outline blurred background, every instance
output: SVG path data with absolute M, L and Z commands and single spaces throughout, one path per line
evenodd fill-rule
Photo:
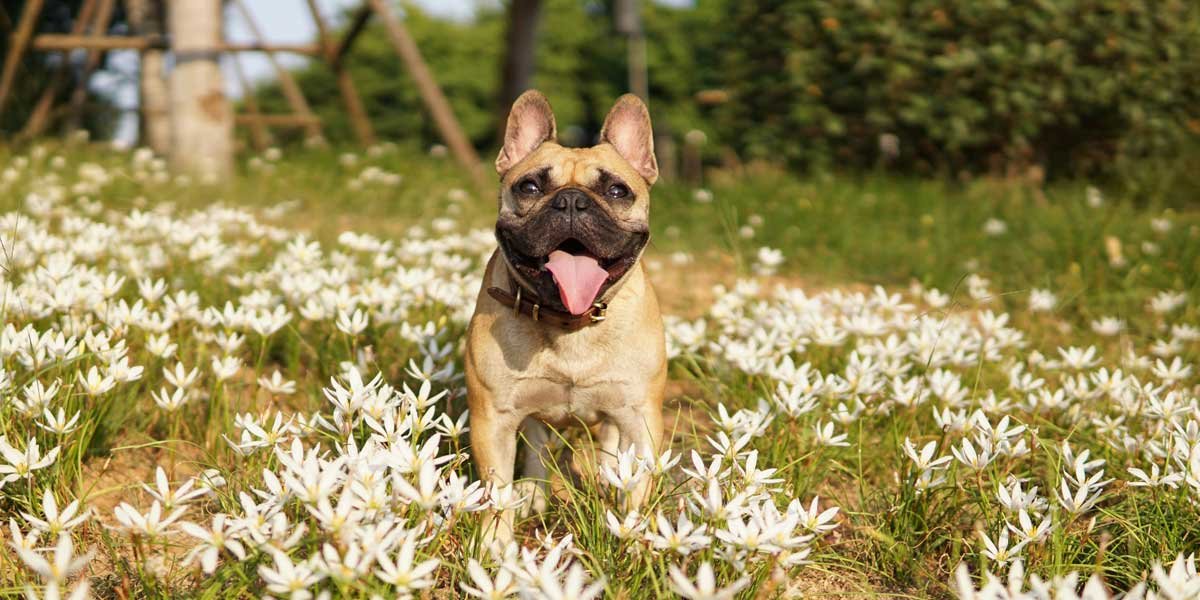
M 956 179 L 981 174 L 1047 179 L 1071 177 L 1178 178 L 1196 165 L 1196 141 L 1200 133 L 1200 3 L 1184 0 L 905 1 L 733 0 L 424 0 L 388 3 L 410 35 L 470 145 L 481 152 L 493 149 L 509 102 L 526 87 L 540 87 L 552 100 L 566 144 L 590 144 L 612 99 L 630 89 L 649 99 L 668 178 L 695 168 L 688 160 L 730 168 L 760 160 L 798 170 L 887 170 Z M 96 138 L 144 145 L 145 127 L 139 127 L 139 48 L 97 51 L 25 52 L 7 104 L 0 114 L 0 128 L 9 139 L 25 127 L 47 82 L 67 66 L 47 132 L 84 127 Z M 338 74 L 323 60 L 288 51 L 268 53 L 243 51 L 221 53 L 222 86 L 240 114 L 251 101 L 262 114 L 295 112 L 287 88 L 297 86 L 320 124 L 320 135 L 334 146 L 356 143 L 354 124 L 338 92 Z M 445 141 L 405 63 L 398 58 L 383 20 L 368 19 L 342 61 L 368 115 L 374 139 L 436 145 Z M 228 43 L 314 44 L 321 33 L 305 2 L 317 6 L 329 39 L 340 40 L 356 23 L 357 0 L 246 0 L 221 3 L 221 37 Z M 78 32 L 83 0 L 44 0 L 35 27 L 38 34 Z M 100 33 L 90 21 L 82 31 L 121 37 L 147 29 L 135 5 L 155 2 L 98 1 L 113 13 Z M 0 22 L 0 52 L 8 56 L 27 1 L 5 0 Z M 315 132 L 311 127 L 274 126 L 260 144 L 298 144 Z M 238 126 L 239 147 L 253 146 L 252 130 Z M 86 78 L 86 100 L 75 97 L 80 78 Z M 282 81 L 275 66 L 288 70 L 294 82 Z
M 289 222 L 327 241 L 350 229 L 398 238 L 443 217 L 465 227 L 492 227 L 496 177 L 491 165 L 511 101 L 533 86 L 550 97 L 565 145 L 594 144 L 605 113 L 618 95 L 632 91 L 648 101 L 662 176 L 654 191 L 654 236 L 649 263 L 677 289 L 680 311 L 717 281 L 763 271 L 815 285 L 849 281 L 958 290 L 969 276 L 985 276 L 1006 293 L 1039 288 L 1059 290 L 1081 319 L 1127 309 L 1151 289 L 1200 289 L 1200 121 L 1200 2 L 1182 0 L 186 0 L 3 0 L 0 16 L 0 163 L 63 151 L 67 170 L 99 163 L 136 177 L 146 163 L 157 166 L 152 187 L 118 176 L 101 200 L 115 207 L 144 197 L 204 207 L 217 199 L 249 207 L 286 203 Z M 132 172 L 114 147 L 138 149 Z

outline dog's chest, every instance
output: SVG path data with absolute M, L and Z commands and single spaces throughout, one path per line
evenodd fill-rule
M 527 368 L 516 374 L 510 399 L 518 410 L 555 425 L 563 425 L 580 422 L 591 424 L 627 403 L 632 380 L 631 373 L 620 356 L 616 356 L 602 343 L 572 343 L 555 344 L 542 349 L 533 356 Z

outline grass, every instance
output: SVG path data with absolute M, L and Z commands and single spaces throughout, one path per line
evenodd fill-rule
M 1119 367 L 1147 382 L 1165 383 L 1150 370 L 1122 362 L 1128 349 L 1145 355 L 1176 326 L 1200 323 L 1195 301 L 1200 270 L 1200 211 L 1165 208 L 1165 200 L 1132 201 L 1077 181 L 1037 189 L 1009 181 L 931 182 L 877 174 L 804 177 L 753 165 L 740 173 L 712 172 L 702 190 L 668 182 L 654 189 L 651 269 L 672 324 L 670 418 L 681 465 L 660 477 L 651 507 L 674 519 L 698 482 L 678 472 L 723 432 L 735 438 L 748 429 L 746 412 L 725 422 L 716 407 L 753 412 L 766 400 L 774 418 L 748 442 L 781 481 L 750 494 L 786 507 L 790 500 L 839 508 L 837 527 L 806 544 L 813 565 L 784 568 L 777 557 L 727 560 L 713 543 L 686 557 L 650 548 L 648 541 L 615 539 L 604 516 L 620 504 L 612 489 L 558 473 L 551 513 L 525 524 L 527 546 L 539 536 L 573 536 L 579 562 L 594 576 L 606 576 L 611 597 L 657 597 L 669 593 L 668 567 L 712 562 L 722 583 L 747 576 L 746 597 L 773 597 L 792 587 L 816 596 L 947 597 L 955 566 L 1002 571 L 1005 563 L 984 557 L 981 535 L 992 539 L 1018 516 L 998 505 L 996 488 L 1016 477 L 1038 486 L 1053 525 L 1045 537 L 1021 550 L 1029 569 L 1044 576 L 1096 572 L 1117 590 L 1147 578 L 1153 565 L 1200 548 L 1198 486 L 1138 488 L 1126 468 L 1157 464 L 1173 473 L 1200 478 L 1200 465 L 1172 459 L 1198 417 L 1194 372 L 1129 406 L 1101 394 L 1073 397 L 1078 378 Z M 77 545 L 97 550 L 87 575 L 96 594 L 151 597 L 230 597 L 262 594 L 261 568 L 274 560 L 259 542 L 238 562 L 226 548 L 214 574 L 204 577 L 182 559 L 196 541 L 178 532 L 134 536 L 114 518 L 119 501 L 144 512 L 153 498 L 139 488 L 162 465 L 174 488 L 209 468 L 227 483 L 187 509 L 186 520 L 206 525 L 214 514 L 246 511 L 238 491 L 270 490 L 262 472 L 290 473 L 278 453 L 252 451 L 241 457 L 225 439 L 239 440 L 252 420 L 269 429 L 277 413 L 293 428 L 280 436 L 328 448 L 371 437 L 364 421 L 341 433 L 286 419 L 330 412 L 322 391 L 350 362 L 400 388 L 433 378 L 438 410 L 453 417 L 462 412 L 459 343 L 488 239 L 462 232 L 491 226 L 496 200 L 474 197 L 453 163 L 400 147 L 347 157 L 315 150 L 244 161 L 236 178 L 212 185 L 160 176 L 154 164 L 98 146 L 46 147 L 27 153 L 0 148 L 0 163 L 15 173 L 0 188 L 0 213 L 19 213 L 65 244 L 39 244 L 17 218 L 4 218 L 5 285 L 56 289 L 49 266 L 66 252 L 78 266 L 59 287 L 81 286 L 80 271 L 125 274 L 127 280 L 110 302 L 67 302 L 62 316 L 6 303 L 4 322 L 77 337 L 105 330 L 127 344 L 130 364 L 145 366 L 144 377 L 92 396 L 81 381 L 90 367 L 110 365 L 98 348 L 31 362 L 13 340 L 2 354 L 13 398 L 32 381 L 65 386 L 48 406 L 81 415 L 79 428 L 64 436 L 48 432 L 9 399 L 0 405 L 0 431 L 19 447 L 62 448 L 55 464 L 0 489 L 0 517 L 30 531 L 22 512 L 40 514 L 49 488 L 60 506 L 82 498 L 96 513 L 73 532 Z M 436 526 L 416 504 L 400 503 L 395 518 L 424 535 L 418 556 L 442 559 L 430 597 L 452 597 L 470 577 L 466 561 L 479 558 L 494 573 L 498 561 L 473 545 L 482 524 L 475 513 L 450 513 L 450 524 Z M 992 430 L 1008 414 L 1029 454 L 1002 455 L 978 471 L 955 459 L 935 473 L 947 482 L 919 494 L 920 471 L 904 453 L 904 441 L 935 442 L 939 457 Z M 865 393 L 821 393 L 813 408 L 788 414 L 780 403 L 783 359 L 850 382 L 863 373 L 883 383 Z M 1105 460 L 1106 485 L 1096 506 L 1072 515 L 1053 495 L 1074 474 L 1061 442 Z M 932 399 L 906 407 L 879 368 L 880 346 L 892 332 L 912 344 L 932 335 L 931 351 L 908 350 L 902 361 Z M 287 553 L 299 562 L 330 543 L 342 560 L 351 547 L 321 528 L 311 505 L 291 498 L 277 507 L 289 524 L 309 524 Z M 375 282 L 398 290 L 395 307 L 358 298 L 347 303 L 371 316 L 366 330 L 352 335 L 336 326 L 336 314 L 305 318 L 306 301 L 335 306 Z M 163 278 L 171 296 L 194 291 L 198 308 L 160 330 L 138 318 L 112 318 L 140 300 L 151 313 L 171 313 L 165 299 L 138 291 L 138 278 Z M 243 322 L 202 315 L 208 306 L 221 313 L 226 302 L 256 310 L 284 306 L 293 317 L 265 336 Z M 853 341 L 834 344 L 781 341 L 797 313 L 826 321 Z M 165 412 L 150 395 L 174 389 L 162 374 L 179 362 L 199 372 L 182 409 Z M 996 358 L 940 356 L 938 348 L 965 348 L 998 332 L 1018 331 L 1024 343 L 1000 346 Z M 13 593 L 38 580 L 14 551 L 0 550 L 0 591 Z M 1045 367 L 1033 351 L 1057 360 L 1059 347 L 1098 347 L 1097 364 L 1078 369 Z M 451 461 L 443 471 L 474 478 L 465 441 L 444 435 L 437 452 Z M 1009 383 L 1015 363 L 1067 396 L 1059 404 Z M 389 585 L 365 577 L 318 584 L 336 595 L 390 593 Z M 979 409 L 986 420 L 959 434 L 938 425 L 934 412 Z M 1184 293 L 1191 302 L 1165 315 L 1147 310 L 1147 301 L 1163 289 Z M 856 333 L 854 319 L 901 316 L 907 324 L 878 335 Z M 882 308 L 870 295 L 873 285 L 904 293 L 912 312 Z M 279 273 L 314 274 L 327 280 L 309 294 L 286 289 Z M 294 394 L 274 393 L 255 381 L 277 370 L 298 386 Z M 137 234 L 128 215 L 146 210 L 172 224 Z M 1060 299 L 1051 312 L 1029 310 L 1029 291 L 1048 289 Z M 114 230 L 91 232 L 99 248 L 91 258 L 78 218 L 107 222 Z M 819 307 L 771 295 L 775 284 L 815 294 Z M 243 364 L 228 379 L 217 379 L 209 363 L 228 354 Z M 761 247 L 783 250 L 784 261 L 773 274 L 762 274 Z M 1119 336 L 1100 335 L 1091 323 L 1109 315 L 1125 321 Z M 169 359 L 154 355 L 152 336 L 165 333 L 178 347 Z M 1199 355 L 1196 340 L 1184 340 L 1170 353 L 1193 365 Z M 195 238 L 218 237 L 220 253 L 192 255 Z M 832 422 L 847 445 L 826 444 L 815 431 Z M 296 230 L 321 244 L 319 258 L 294 241 Z M 582 456 L 589 451 L 587 436 L 575 431 L 565 439 Z M 217 334 L 245 336 L 238 348 L 221 349 Z M 358 246 L 339 237 L 346 230 L 376 236 Z M 961 396 L 934 381 L 946 373 L 962 388 Z M 745 484 L 722 478 L 726 501 Z M 699 342 L 688 343 L 685 327 L 707 331 Z M 211 208 L 235 207 L 262 220 L 250 226 L 243 214 Z M 743 453 L 731 451 L 725 459 L 745 470 Z M 950 299 L 941 306 L 927 290 L 937 288 Z M 404 405 L 420 404 L 417 394 L 399 394 Z M 716 518 L 705 521 L 710 534 L 726 525 Z M 987 404 L 989 391 L 1011 406 Z M 1113 445 L 1125 434 L 1134 448 Z

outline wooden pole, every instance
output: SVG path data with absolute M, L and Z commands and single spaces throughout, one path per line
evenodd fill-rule
M 10 39 L 9 50 L 4 62 L 3 70 L 0 74 L 0 113 L 4 111 L 4 106 L 11 92 L 13 82 L 21 60 L 28 46 L 42 8 L 43 0 L 26 0 L 23 12 L 16 30 Z
M 60 62 L 51 79 L 36 102 L 28 120 L 25 126 L 17 137 L 21 139 L 31 139 L 43 134 L 47 125 L 53 104 L 66 80 L 70 68 L 69 53 L 65 51 L 61 53 Z M 79 13 L 72 23 L 71 34 L 77 35 L 83 32 L 91 19 L 96 7 L 96 0 L 84 0 Z
M 402 24 L 393 13 L 385 0 L 368 0 L 383 21 L 390 40 L 413 80 L 442 137 L 460 163 L 469 173 L 482 193 L 486 194 L 492 184 L 481 168 L 478 156 L 462 129 L 444 95 L 423 59 L 415 42 Z
M 256 52 L 273 53 L 280 52 L 300 54 L 314 56 L 319 56 L 322 52 L 320 45 L 314 44 L 269 44 L 261 42 L 250 43 L 223 43 L 221 49 L 230 52 Z
M 334 61 L 341 61 L 352 46 L 354 42 L 364 29 L 372 13 L 372 9 L 370 3 L 364 3 L 356 12 L 351 21 L 351 25 L 347 28 L 346 32 L 334 51 Z
M 37 36 L 32 40 L 31 47 L 36 50 L 49 51 L 68 51 L 78 49 L 86 49 L 92 51 L 102 51 L 126 49 L 141 50 L 149 48 L 166 48 L 166 40 L 160 37 L 146 36 L 73 35 L 67 34 L 42 34 Z
M 267 50 L 264 53 L 276 74 L 282 91 L 292 110 L 295 114 L 305 116 L 314 116 L 299 86 L 288 70 L 283 68 L 277 60 L 273 51 Z M 256 43 L 262 46 L 264 38 L 252 14 L 242 0 L 234 0 L 234 4 L 242 15 Z M 320 121 L 314 119 L 305 126 L 305 135 L 311 139 L 322 140 Z
M 140 135 L 144 144 L 159 155 L 166 155 L 170 148 L 169 94 L 165 72 L 166 58 L 163 49 L 149 46 L 139 53 Z M 133 30 L 141 36 L 163 38 L 163 3 L 158 0 L 126 0 L 126 6 Z
M 237 123 L 249 125 L 257 123 L 264 125 L 278 126 L 283 127 L 305 127 L 313 123 L 318 118 L 311 115 L 279 114 L 260 114 L 256 115 L 246 114 L 239 114 L 234 116 Z
M 225 95 L 218 61 L 221 38 L 221 0 L 189 0 L 168 3 L 168 16 L 175 64 L 170 79 L 171 164 L 178 170 L 195 174 L 206 180 L 214 181 L 233 173 L 233 110 Z
M 262 120 L 257 99 L 240 64 L 240 59 L 237 55 L 229 57 L 242 92 L 242 99 L 248 114 L 255 118 L 248 123 L 251 136 L 251 140 L 256 150 L 261 151 L 269 147 L 271 143 L 270 135 Z
M 340 93 L 353 129 L 360 144 L 367 146 L 373 145 L 376 140 L 372 127 L 361 99 L 341 56 L 336 55 L 337 50 L 315 0 L 305 0 L 317 28 L 320 42 L 325 60 L 334 72 Z
M 90 49 L 87 53 L 81 73 L 69 101 L 70 110 L 66 125 L 66 131 L 70 133 L 82 128 L 83 114 L 88 94 L 88 85 L 92 75 L 99 66 L 105 54 L 97 49 Z M 115 0 L 100 0 L 92 26 L 91 37 L 104 37 L 111 22 Z

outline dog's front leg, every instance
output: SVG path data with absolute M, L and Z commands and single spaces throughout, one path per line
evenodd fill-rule
M 660 448 L 663 435 L 663 426 L 661 409 L 656 406 L 642 406 L 638 407 L 628 407 L 609 415 L 619 434 L 619 449 L 625 451 L 634 447 L 637 457 L 645 461 L 655 461 Z M 626 496 L 626 509 L 642 507 L 649 495 L 651 482 L 650 477 L 646 477 Z
M 520 418 L 508 413 L 497 412 L 489 407 L 473 407 L 470 435 L 473 455 L 481 480 L 489 484 L 493 490 L 512 484 L 516 458 L 517 434 Z M 483 543 L 490 547 L 494 542 L 507 543 L 513 539 L 513 512 L 511 508 L 503 511 L 489 510 L 483 521 Z
M 549 427 L 537 419 L 530 417 L 524 420 L 520 427 L 520 436 L 526 443 L 522 465 L 521 476 L 523 480 L 519 485 L 519 492 L 528 499 L 521 512 L 523 517 L 530 513 L 537 514 L 544 512 L 548 504 L 549 466 L 554 459 L 552 433 Z

